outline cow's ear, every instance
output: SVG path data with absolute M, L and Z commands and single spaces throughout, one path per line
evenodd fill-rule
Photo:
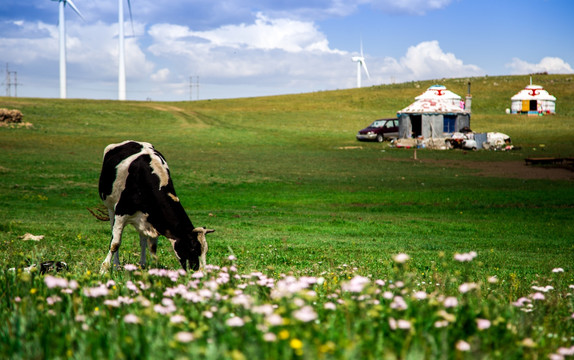
M 215 232 L 215 229 L 205 229 L 205 234 L 211 233 Z

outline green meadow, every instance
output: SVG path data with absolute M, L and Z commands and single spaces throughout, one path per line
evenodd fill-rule
M 574 75 L 536 75 L 533 81 L 557 97 L 557 115 L 537 117 L 507 115 L 511 97 L 530 82 L 527 76 L 489 77 L 424 81 L 356 89 L 268 97 L 184 102 L 150 102 L 0 98 L 0 108 L 20 109 L 30 127 L 0 127 L 0 357 L 11 359 L 49 358 L 294 359 L 514 359 L 574 358 L 574 173 L 571 166 L 525 166 L 526 157 L 574 157 Z M 87 211 L 100 205 L 97 186 L 104 146 L 128 139 L 151 142 L 167 159 L 177 194 L 194 225 L 217 229 L 208 238 L 207 270 L 183 275 L 168 241 L 160 238 L 158 248 L 159 261 L 145 270 L 130 266 L 100 276 L 100 265 L 107 253 L 110 236 L 109 224 L 99 221 Z M 508 133 L 516 149 L 509 151 L 416 150 L 394 148 L 389 144 L 356 142 L 355 133 L 377 118 L 392 117 L 432 84 L 440 83 L 463 97 L 472 81 L 472 131 Z M 119 254 L 122 265 L 139 262 L 139 239 L 134 229 L 127 227 Z M 43 275 L 27 266 L 47 260 L 66 261 L 69 270 Z M 25 233 L 44 236 L 39 242 L 22 240 Z

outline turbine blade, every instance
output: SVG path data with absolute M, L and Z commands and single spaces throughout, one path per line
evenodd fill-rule
M 363 47 L 362 38 L 360 41 L 360 56 L 363 57 L 364 57 L 363 52 Z
M 77 14 L 82 20 L 86 20 L 85 19 L 79 10 L 75 5 L 72 0 L 64 0 L 64 2 L 70 5 L 70 6 Z
M 127 3 L 128 3 L 128 7 L 130 19 L 132 29 L 132 33 L 135 38 L 135 33 L 133 21 L 131 6 L 131 4 L 130 0 L 128 0 Z
M 368 78 L 370 79 L 370 75 L 367 68 L 366 63 L 364 60 L 364 58 L 361 62 L 364 70 Z

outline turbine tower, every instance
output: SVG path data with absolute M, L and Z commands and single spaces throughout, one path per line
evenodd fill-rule
M 357 88 L 361 88 L 361 68 L 363 68 L 368 78 L 370 78 L 369 72 L 368 71 L 363 53 L 363 47 L 362 42 L 361 40 L 360 51 L 360 56 L 356 56 L 352 57 L 352 61 L 357 62 Z
M 118 100 L 126 100 L 126 83 L 125 60 L 125 47 L 124 24 L 124 17 L 123 0 L 118 0 L 118 18 L 119 32 L 118 36 L 119 40 L 119 55 L 118 82 Z M 129 0 L 128 1 L 128 5 L 130 17 L 132 24 L 132 31 L 133 29 L 133 22 L 131 10 L 131 5 Z
M 65 17 L 65 5 L 67 4 L 77 13 L 80 18 L 84 19 L 82 15 L 78 9 L 75 5 L 72 0 L 58 0 L 59 4 L 59 43 L 60 57 L 59 61 L 60 79 L 60 98 L 65 99 L 67 96 L 66 71 L 66 40 Z

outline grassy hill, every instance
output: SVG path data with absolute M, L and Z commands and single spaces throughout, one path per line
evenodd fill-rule
M 133 357 L 127 337 L 136 343 L 140 358 L 164 356 L 174 358 L 191 354 L 206 358 L 262 358 L 272 353 L 295 359 L 303 348 L 307 358 L 364 358 L 378 354 L 377 358 L 419 358 L 431 353 L 457 355 L 454 345 L 461 337 L 470 342 L 478 359 L 498 347 L 492 358 L 543 358 L 561 346 L 572 346 L 572 306 L 568 285 L 574 283 L 573 211 L 574 188 L 570 169 L 525 167 L 525 156 L 574 156 L 574 75 L 539 75 L 532 80 L 557 97 L 557 115 L 540 117 L 506 115 L 512 96 L 530 82 L 527 76 L 472 78 L 472 129 L 477 132 L 496 131 L 508 134 L 519 149 L 507 152 L 418 150 L 415 162 L 412 150 L 390 148 L 389 144 L 358 143 L 354 134 L 376 118 L 393 116 L 431 85 L 438 83 L 463 96 L 469 79 L 448 79 L 306 94 L 192 102 L 132 102 L 14 98 L 0 98 L 0 107 L 20 109 L 32 128 L 0 127 L 0 280 L 0 358 L 21 352 L 24 358 L 76 357 Z M 316 299 L 300 298 L 311 306 L 322 306 L 334 292 L 355 308 L 332 313 L 319 309 L 320 322 L 284 327 L 288 341 L 266 344 L 255 321 L 249 324 L 253 341 L 246 345 L 225 325 L 230 316 L 244 311 L 224 303 L 211 322 L 200 314 L 214 303 L 179 306 L 191 322 L 176 326 L 155 313 L 152 306 L 133 311 L 154 325 L 142 327 L 137 338 L 121 320 L 128 310 L 112 308 L 84 294 L 60 295 L 65 321 L 55 322 L 44 301 L 53 294 L 40 275 L 7 270 L 43 260 L 63 260 L 70 264 L 70 272 L 60 275 L 91 287 L 114 278 L 113 296 L 130 296 L 124 281 L 150 281 L 124 272 L 101 276 L 97 275 L 109 243 L 109 225 L 95 220 L 85 208 L 99 205 L 97 186 L 103 150 L 107 144 L 130 139 L 152 142 L 167 158 L 179 198 L 196 226 L 207 226 L 218 230 L 209 239 L 208 263 L 228 267 L 231 254 L 240 275 L 254 271 L 277 281 L 286 275 L 323 277 Z M 403 294 L 410 307 L 406 313 L 393 313 L 389 308 L 356 302 L 355 296 L 342 296 L 341 285 L 357 275 L 389 281 L 406 275 L 407 288 Z M 437 304 L 446 296 L 455 296 L 462 305 L 451 333 L 433 333 Z M 529 316 L 509 304 L 531 293 L 533 285 L 545 286 L 551 282 L 558 291 L 546 295 L 549 300 Z M 119 256 L 123 264 L 139 262 L 136 232 L 127 229 Z M 388 317 L 409 316 L 413 327 L 408 337 L 392 335 Z M 177 270 L 178 264 L 166 240 L 159 240 L 160 267 Z M 477 332 L 475 318 L 490 318 L 498 331 L 485 335 Z M 186 347 L 174 341 L 173 335 L 180 330 L 192 331 L 197 341 Z M 172 286 L 167 279 L 155 282 L 151 290 L 141 290 L 154 302 L 161 302 L 159 285 Z M 476 251 L 479 257 L 471 264 L 453 263 L 453 254 Z M 459 285 L 469 282 L 483 288 L 472 299 L 458 291 Z M 404 295 L 425 290 L 434 300 L 423 305 Z M 408 253 L 412 258 L 403 268 L 391 260 L 395 253 Z M 269 301 L 269 289 L 256 289 L 250 293 L 257 302 Z M 287 319 L 293 306 L 287 300 L 277 305 Z M 25 233 L 46 236 L 39 242 L 20 240 Z M 379 348 L 378 335 L 394 347 Z M 488 282 L 494 275 L 498 281 L 496 287 Z M 229 288 L 225 297 L 239 289 Z M 564 273 L 551 273 L 558 266 Z M 78 314 L 88 320 L 78 323 Z

